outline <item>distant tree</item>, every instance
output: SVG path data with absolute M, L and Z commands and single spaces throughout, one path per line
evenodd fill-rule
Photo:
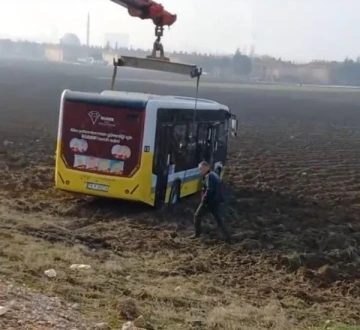
M 91 52 L 90 57 L 94 58 L 94 60 L 102 60 L 103 58 L 102 52 L 99 50 L 100 51 L 95 51 Z
M 104 48 L 105 51 L 110 51 L 111 49 L 111 45 L 109 41 L 107 41 Z
M 231 58 L 227 56 L 223 56 L 223 58 L 222 56 L 220 60 L 221 62 L 221 66 L 225 68 L 229 68 L 231 65 Z
M 238 48 L 232 58 L 232 64 L 234 72 L 237 75 L 247 75 L 251 73 L 252 69 L 252 60 L 247 56 L 242 54 Z
M 349 58 L 346 58 L 343 62 L 336 65 L 334 67 L 332 70 L 332 74 L 331 74 L 333 82 L 338 84 L 347 85 L 360 86 L 360 63 L 357 58 L 357 62 Z

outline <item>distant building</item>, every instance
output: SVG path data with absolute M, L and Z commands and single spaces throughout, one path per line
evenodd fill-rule
M 44 59 L 45 53 L 42 45 L 37 43 L 25 41 L 18 41 L 16 42 L 9 39 L 0 39 L 0 57 L 10 57 L 14 58 L 14 57 L 26 59 Z
M 104 40 L 103 42 L 104 46 L 111 46 L 109 47 L 113 49 L 120 48 L 129 48 L 130 41 L 129 40 L 129 36 L 128 34 L 118 33 L 107 33 L 105 34 L 104 35 Z
M 286 83 L 322 84 L 323 85 L 329 84 L 331 80 L 331 76 L 332 68 L 328 64 L 312 63 L 297 65 L 272 58 L 264 58 L 263 59 L 259 58 L 253 58 L 253 69 L 251 75 L 254 80 L 258 80 L 271 82 Z
M 77 62 L 79 58 L 85 58 L 89 57 L 89 50 L 85 47 L 77 47 L 66 45 L 56 45 L 48 44 L 44 46 L 45 50 L 45 57 L 48 61 L 63 62 L 63 61 L 68 62 Z
M 80 40 L 78 36 L 72 33 L 67 33 L 60 39 L 60 43 L 61 45 L 74 46 L 80 46 L 81 44 Z
M 48 61 L 57 62 L 62 62 L 64 59 L 64 53 L 62 48 L 58 45 L 45 45 L 45 57 Z

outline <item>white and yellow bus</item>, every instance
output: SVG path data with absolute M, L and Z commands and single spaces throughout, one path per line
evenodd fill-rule
M 161 207 L 166 204 L 172 205 L 178 202 L 180 198 L 196 193 L 200 188 L 199 162 L 205 160 L 211 163 L 214 169 L 222 175 L 225 167 L 230 133 L 236 129 L 237 124 L 235 116 L 231 114 L 228 107 L 211 100 L 173 96 L 166 96 L 136 93 L 120 92 L 111 90 L 100 93 L 90 93 L 65 90 L 61 97 L 56 156 L 55 187 L 59 189 L 75 193 L 142 202 L 155 207 Z
M 234 119 L 227 107 L 214 101 L 198 99 L 196 111 L 194 111 L 194 98 L 108 91 L 98 94 L 65 90 L 62 95 L 60 112 L 56 158 L 56 171 L 55 184 L 58 189 L 84 194 L 138 201 L 154 206 L 160 206 L 165 203 L 176 203 L 179 198 L 196 193 L 199 189 L 199 175 L 197 167 L 200 161 L 206 160 L 213 164 L 214 169 L 222 173 L 226 164 L 227 146 L 231 124 Z

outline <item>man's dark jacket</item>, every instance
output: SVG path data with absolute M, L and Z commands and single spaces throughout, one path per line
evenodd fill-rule
M 202 186 L 202 203 L 209 205 L 209 204 L 216 203 L 220 203 L 224 201 L 224 195 L 222 187 L 222 183 L 220 177 L 215 173 L 216 172 L 210 171 L 203 177 Z

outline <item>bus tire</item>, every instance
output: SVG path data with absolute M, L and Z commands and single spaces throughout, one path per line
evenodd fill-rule
M 180 200 L 180 197 L 181 185 L 180 181 L 175 181 L 172 186 L 170 193 L 169 200 L 169 207 L 172 207 L 178 204 Z

